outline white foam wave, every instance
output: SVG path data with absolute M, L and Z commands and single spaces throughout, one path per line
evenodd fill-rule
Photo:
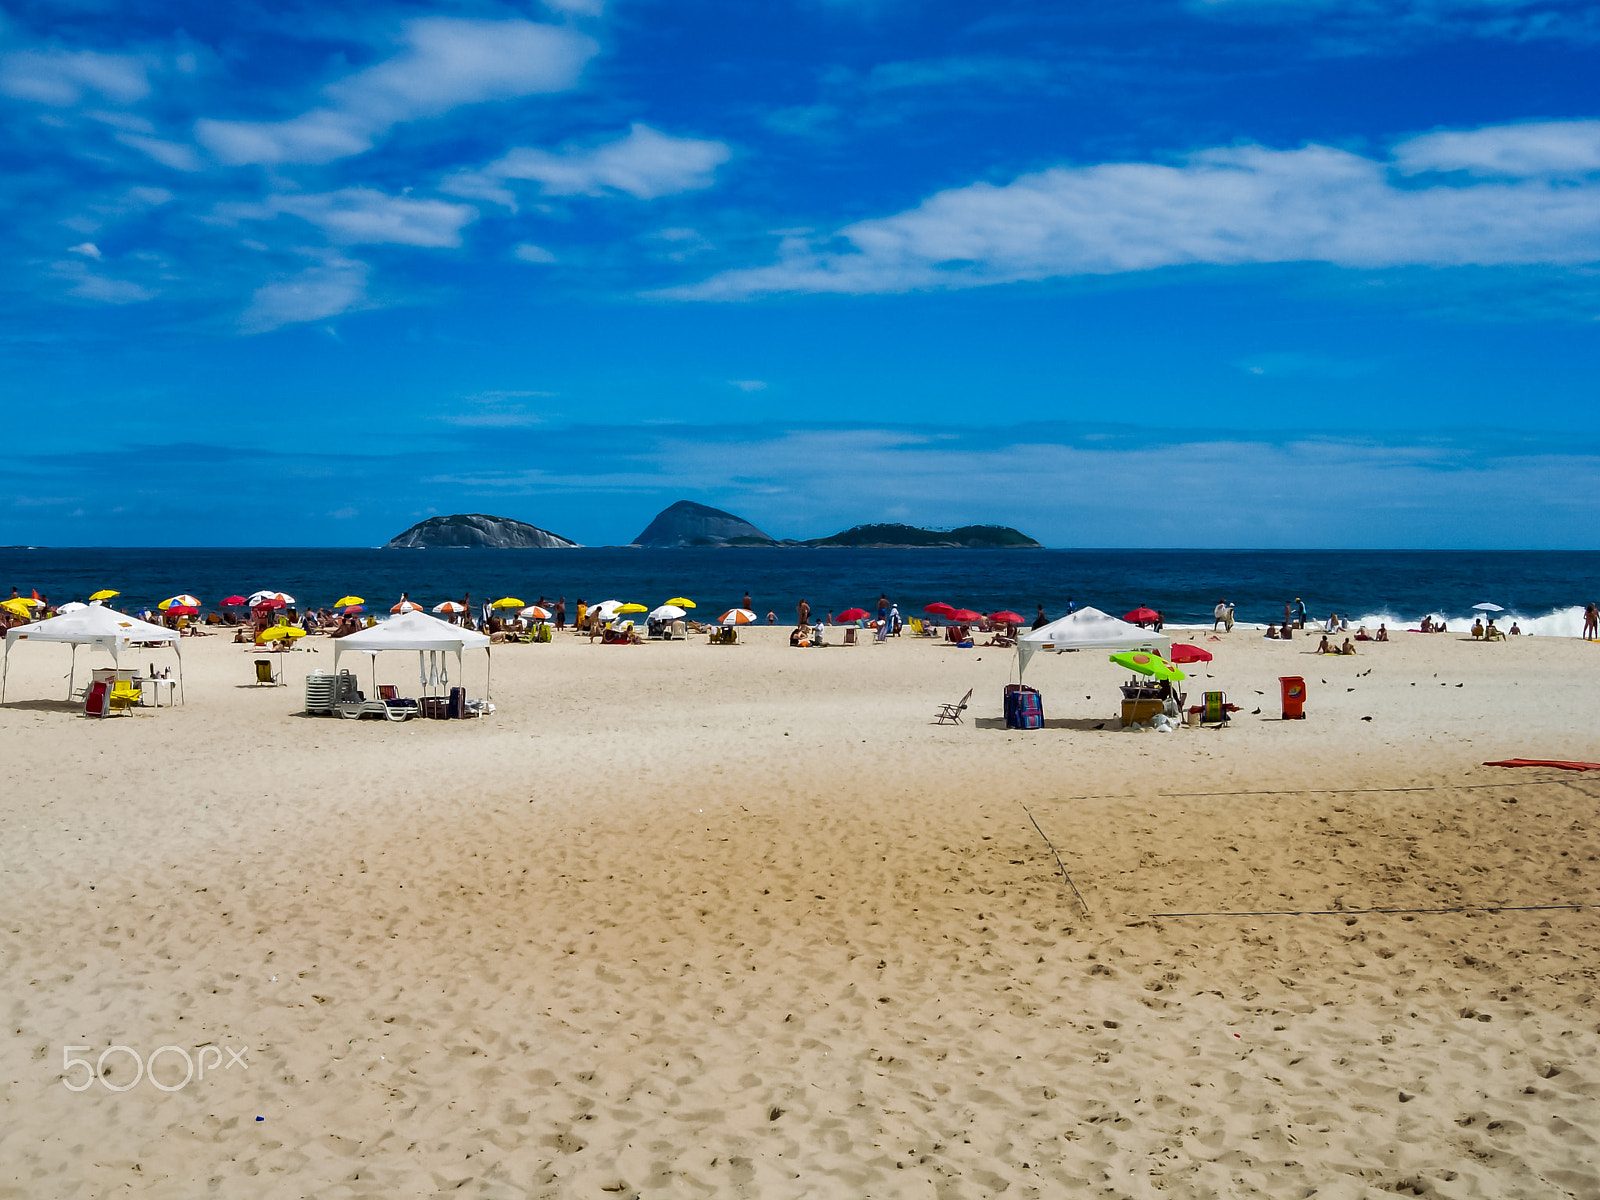
M 1513 624 L 1518 625 L 1524 635 L 1578 638 L 1582 636 L 1584 620 L 1582 606 L 1571 607 L 1554 610 L 1541 616 L 1530 616 L 1512 611 L 1490 614 L 1471 612 L 1463 614 L 1438 612 L 1400 616 L 1390 612 L 1371 613 L 1349 619 L 1352 630 L 1365 625 L 1369 631 L 1376 630 L 1380 623 L 1386 624 L 1390 631 L 1418 628 L 1423 615 L 1427 615 L 1436 621 L 1442 618 L 1451 631 L 1465 632 L 1469 630 L 1475 618 L 1493 615 L 1498 629 L 1508 632 Z

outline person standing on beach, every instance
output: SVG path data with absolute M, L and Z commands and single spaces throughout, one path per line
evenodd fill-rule
M 797 607 L 797 625 L 802 628 L 807 628 L 810 624 L 811 609 L 806 599 L 802 598 Z
M 751 596 L 747 588 L 743 596 L 742 608 L 754 612 Z
M 574 626 L 576 629 L 580 629 L 584 626 L 586 619 L 587 608 L 586 604 L 581 597 L 576 599 L 576 607 L 575 611 L 576 615 Z
M 1218 628 L 1227 618 L 1228 610 L 1226 600 L 1219 600 L 1214 609 L 1214 615 L 1213 632 L 1216 632 Z
M 1295 616 L 1295 622 L 1296 628 L 1304 628 L 1307 615 L 1307 608 L 1303 599 L 1297 597 L 1295 602 L 1297 606 Z
M 555 610 L 555 626 L 558 631 L 564 630 L 565 626 L 566 612 L 566 602 L 564 596 L 557 600 Z
M 1037 607 L 1037 616 L 1031 628 L 1037 630 L 1049 624 L 1049 620 L 1041 603 Z
M 1600 605 L 1592 601 L 1585 608 L 1584 640 L 1594 641 L 1600 636 Z

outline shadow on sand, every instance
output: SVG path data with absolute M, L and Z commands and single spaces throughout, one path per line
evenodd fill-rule
M 81 713 L 83 708 L 83 700 L 51 700 L 37 699 L 32 700 L 7 701 L 2 707 L 7 710 L 69 713 Z
M 1083 731 L 1120 731 L 1120 721 L 1115 717 L 1102 720 L 1086 719 L 1046 719 L 1043 723 L 1043 730 L 1061 729 Z M 976 717 L 971 721 L 974 728 L 986 730 L 1009 732 L 1036 732 L 1027 730 L 1008 730 L 1003 717 Z

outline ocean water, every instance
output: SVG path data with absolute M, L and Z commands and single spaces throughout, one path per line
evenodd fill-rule
M 750 594 L 760 617 L 773 610 L 779 622 L 791 622 L 802 596 L 819 615 L 857 605 L 871 610 L 883 591 L 910 617 L 935 600 L 986 612 L 1008 607 L 1031 619 L 1040 603 L 1051 617 L 1062 615 L 1069 599 L 1119 615 L 1143 604 L 1161 611 L 1169 625 L 1210 624 L 1213 606 L 1224 597 L 1234 602 L 1238 621 L 1262 625 L 1281 619 L 1283 604 L 1301 596 L 1316 620 L 1336 611 L 1370 627 L 1411 628 L 1425 613 L 1468 622 L 1477 602 L 1500 604 L 1503 628 L 1516 619 L 1525 633 L 1579 637 L 1583 605 L 1600 597 L 1600 552 L 1448 551 L 1027 550 L 999 551 L 728 549 L 647 550 L 619 548 L 537 551 L 503 550 L 0 548 L 0 594 L 38 592 L 56 604 L 107 587 L 122 592 L 115 604 L 133 612 L 179 592 L 192 593 L 210 607 L 227 595 L 265 589 L 286 591 L 303 606 L 324 607 L 348 593 L 366 597 L 372 610 L 385 611 L 405 592 L 426 606 L 470 593 L 475 603 L 509 594 L 528 602 L 565 596 L 571 613 L 577 600 L 633 599 L 652 606 L 679 594 L 697 600 L 697 615 L 715 615 Z

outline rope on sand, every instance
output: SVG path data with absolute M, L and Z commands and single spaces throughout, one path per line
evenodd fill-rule
M 1071 888 L 1086 917 L 1090 916 L 1089 909 L 1075 885 L 1061 860 L 1058 852 L 1049 838 L 1044 832 L 1025 804 L 1023 804 L 1024 811 L 1029 817 L 1034 826 L 1051 850 L 1059 869 Z
M 1575 911 L 1600 908 L 1600 904 L 1571 904 L 1511 905 L 1487 903 L 1428 908 L 1352 908 L 1332 910 L 1276 910 L 1148 913 L 1140 915 L 1140 919 L 1195 917 L 1241 917 L 1374 914 L 1379 915 L 1420 915 L 1457 913 L 1478 911 L 1496 913 L 1504 911 L 1519 912 L 1550 911 Z

